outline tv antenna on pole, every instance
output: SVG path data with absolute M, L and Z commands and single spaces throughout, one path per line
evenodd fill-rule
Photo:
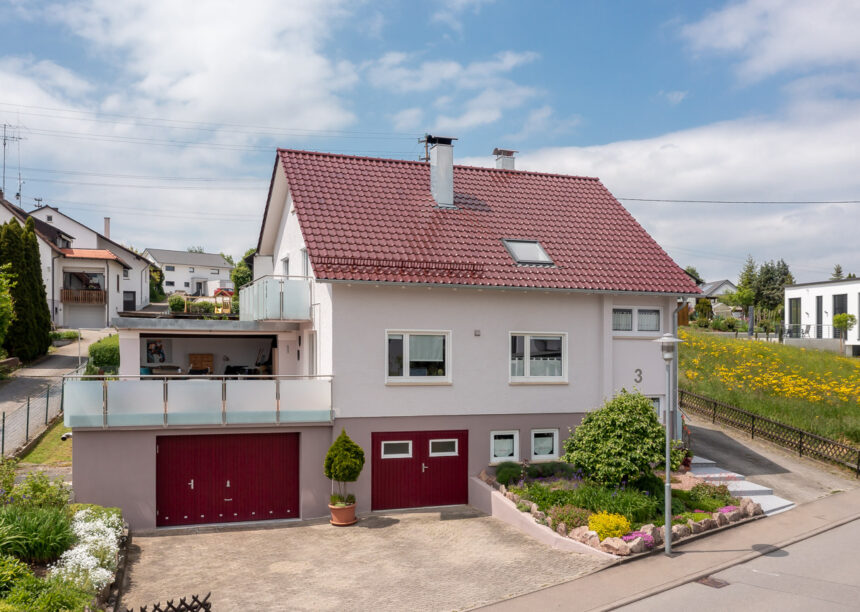
M 7 132 L 16 127 L 5 123 L 2 125 L 3 129 L 2 141 L 3 151 L 2 174 L 2 189 L 0 189 L 4 194 L 6 191 L 6 153 L 7 143 L 10 142 L 20 141 L 22 139 L 18 136 L 13 136 Z

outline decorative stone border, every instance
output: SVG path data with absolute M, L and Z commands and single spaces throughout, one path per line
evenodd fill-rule
M 529 504 L 527 512 L 537 524 L 555 532 L 559 537 L 566 538 L 582 544 L 592 550 L 597 551 L 619 558 L 649 554 L 652 550 L 664 544 L 665 531 L 663 526 L 659 527 L 652 524 L 645 525 L 639 530 L 653 539 L 653 546 L 649 549 L 641 536 L 627 542 L 617 536 L 600 541 L 598 534 L 584 526 L 569 531 L 564 523 L 549 526 L 546 514 L 538 509 L 537 504 L 521 498 L 482 471 L 478 479 L 494 489 L 522 514 L 526 514 L 519 504 Z M 764 513 L 761 505 L 746 497 L 740 499 L 738 508 L 729 512 L 714 512 L 698 522 L 689 519 L 687 524 L 672 525 L 672 543 L 680 543 L 687 539 L 710 530 L 715 530 L 752 519 L 762 517 Z M 490 514 L 496 517 L 496 512 L 491 510 Z

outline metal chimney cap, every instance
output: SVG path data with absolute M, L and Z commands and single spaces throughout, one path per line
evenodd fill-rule
M 453 141 L 458 139 L 454 137 L 438 136 L 434 136 L 426 133 L 425 137 L 428 143 L 432 145 L 438 144 L 447 145 L 452 145 Z
M 509 157 L 513 157 L 515 153 L 520 152 L 516 150 L 512 150 L 497 148 L 493 149 L 493 155 Z

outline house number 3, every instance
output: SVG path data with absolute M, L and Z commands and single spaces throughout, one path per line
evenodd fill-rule
M 642 373 L 642 369 L 635 369 L 634 372 L 635 376 L 634 377 L 634 382 L 637 383 L 641 383 L 643 379 Z

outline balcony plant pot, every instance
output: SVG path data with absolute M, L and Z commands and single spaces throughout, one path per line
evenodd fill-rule
M 347 493 L 346 486 L 347 482 L 355 482 L 359 476 L 365 461 L 364 452 L 361 447 L 349 438 L 343 429 L 341 433 L 328 450 L 324 463 L 324 475 L 337 484 L 336 492 L 332 494 L 329 506 L 331 514 L 331 524 L 337 526 L 346 526 L 355 524 L 357 520 L 355 516 L 355 496 Z
M 356 503 L 352 504 L 344 505 L 335 505 L 329 504 L 329 507 L 331 515 L 330 523 L 335 526 L 349 526 L 358 522 L 355 513 Z

